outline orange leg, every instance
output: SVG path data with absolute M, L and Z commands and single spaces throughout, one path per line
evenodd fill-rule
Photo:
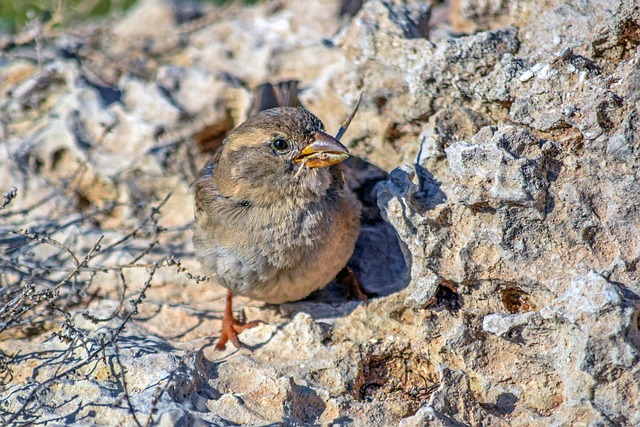
M 233 316 L 232 309 L 232 299 L 233 295 L 231 291 L 228 291 L 227 296 L 224 316 L 222 324 L 222 329 L 220 338 L 216 346 L 216 350 L 220 351 L 224 349 L 228 340 L 237 348 L 240 349 L 242 344 L 237 336 L 245 330 L 252 328 L 263 322 L 257 320 L 246 323 L 240 322 Z

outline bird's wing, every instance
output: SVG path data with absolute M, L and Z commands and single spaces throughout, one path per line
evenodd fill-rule
M 195 193 L 195 222 L 198 223 L 207 213 L 211 211 L 211 206 L 224 197 L 220 194 L 213 178 L 213 172 L 220 150 L 216 154 L 201 170 L 198 176 L 192 185 Z
M 219 189 L 213 177 L 213 173 L 219 159 L 222 150 L 222 146 L 205 165 L 202 169 L 192 185 L 195 197 L 195 211 L 194 213 L 196 225 L 211 226 L 215 223 L 222 223 L 231 216 L 236 216 L 243 212 L 248 205 L 246 201 L 242 200 L 237 200 L 224 195 Z

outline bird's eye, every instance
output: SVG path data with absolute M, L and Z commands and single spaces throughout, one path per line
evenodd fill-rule
M 278 151 L 285 151 L 289 148 L 289 144 L 288 143 L 285 139 L 281 138 L 277 138 L 273 140 L 271 144 L 274 149 Z

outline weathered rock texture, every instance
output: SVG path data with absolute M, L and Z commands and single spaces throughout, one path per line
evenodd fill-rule
M 640 425 L 640 51 L 640 8 L 637 1 L 552 1 L 538 2 L 457 0 L 435 7 L 416 1 L 332 2 L 279 1 L 256 6 L 215 9 L 196 4 L 145 0 L 119 20 L 93 27 L 58 29 L 43 24 L 16 38 L 0 37 L 0 189 L 6 192 L 0 211 L 0 323 L 1 417 L 3 424 L 96 425 L 290 425 L 419 426 Z M 305 300 L 276 308 L 238 299 L 247 317 L 268 322 L 242 335 L 249 349 L 213 351 L 220 322 L 224 289 L 206 281 L 192 255 L 190 181 L 227 133 L 245 118 L 258 83 L 300 79 L 302 103 L 335 131 L 363 90 L 363 105 L 343 140 L 357 156 L 348 175 L 366 206 L 362 235 L 351 263 L 375 297 L 366 305 L 346 300 L 334 284 Z

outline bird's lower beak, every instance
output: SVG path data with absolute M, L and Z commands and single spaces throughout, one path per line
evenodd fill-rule
M 316 132 L 315 141 L 305 147 L 294 160 L 297 163 L 303 163 L 310 168 L 324 167 L 336 164 L 341 162 L 349 157 L 349 153 L 347 148 L 334 138 L 322 132 Z

